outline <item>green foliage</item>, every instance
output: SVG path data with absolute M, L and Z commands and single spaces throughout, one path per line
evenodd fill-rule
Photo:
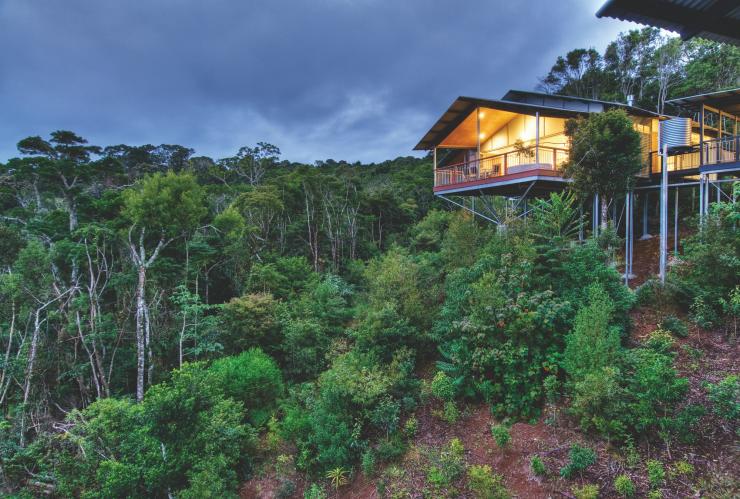
M 224 305 L 223 310 L 224 332 L 221 337 L 225 352 L 233 354 L 255 347 L 259 347 L 268 353 L 278 352 L 282 337 L 282 332 L 277 319 L 277 303 L 271 294 L 259 294 L 250 294 L 235 298 Z
M 620 350 L 619 330 L 611 326 L 611 318 L 614 308 L 605 290 L 599 286 L 595 285 L 589 289 L 588 304 L 579 310 L 574 322 L 574 328 L 566 337 L 566 346 L 563 359 L 563 366 L 566 371 L 576 383 L 582 380 L 588 375 L 616 364 Z
M 504 449 L 508 447 L 511 441 L 511 437 L 510 433 L 509 428 L 503 425 L 497 424 L 491 426 L 490 430 L 493 438 L 497 445 L 500 449 Z
M 713 405 L 713 411 L 720 417 L 730 422 L 734 422 L 740 419 L 740 378 L 736 375 L 728 375 L 717 383 L 707 385 L 708 397 Z
M 576 472 L 580 473 L 588 467 L 594 464 L 597 458 L 596 452 L 592 449 L 574 444 L 569 453 L 569 461 L 567 465 L 560 470 L 560 475 L 565 478 L 571 478 Z
M 161 233 L 171 237 L 179 235 L 185 231 L 194 229 L 206 214 L 207 210 L 204 200 L 204 191 L 191 174 L 168 171 L 166 174 L 156 173 L 143 179 L 135 188 L 129 189 L 123 192 L 124 206 L 123 215 L 138 226 L 159 235 Z
M 349 483 L 348 475 L 348 471 L 341 467 L 337 467 L 327 471 L 326 476 L 330 481 L 336 492 L 341 487 Z
M 410 416 L 404 424 L 403 432 L 407 439 L 411 439 L 415 436 L 418 430 L 418 421 L 415 416 Z
M 663 330 L 667 331 L 676 336 L 680 338 L 684 338 L 688 336 L 688 328 L 686 324 L 680 319 L 674 315 L 668 315 L 663 318 L 659 324 L 659 328 Z
M 375 473 L 376 467 L 376 460 L 374 452 L 369 449 L 363 453 L 361 461 L 361 466 L 363 474 L 367 477 L 371 477 Z
M 624 474 L 617 476 L 614 482 L 614 487 L 616 491 L 620 496 L 625 497 L 632 497 L 635 495 L 636 489 L 634 484 L 630 477 Z
M 566 132 L 571 142 L 570 159 L 565 168 L 565 175 L 573 180 L 571 188 L 584 199 L 590 194 L 595 192 L 605 198 L 610 199 L 630 189 L 634 185 L 635 177 L 642 167 L 640 135 L 634 130 L 633 124 L 626 112 L 622 110 L 610 110 L 602 113 L 592 113 L 588 117 L 567 121 Z
M 723 304 L 731 302 L 731 294 L 737 285 L 736 277 L 740 272 L 740 242 L 735 229 L 737 222 L 740 218 L 740 207 L 733 203 L 713 203 L 709 213 L 704 219 L 699 232 L 687 239 L 684 243 L 683 263 L 675 269 L 672 276 L 680 290 L 678 297 L 684 305 L 690 305 L 693 319 L 702 326 L 709 327 L 720 320 L 725 311 Z M 733 188 L 735 195 L 740 194 L 740 183 L 734 183 Z
M 442 419 L 449 424 L 453 424 L 459 420 L 460 414 L 459 410 L 455 402 L 450 400 L 444 403 L 442 414 Z
M 219 387 L 224 396 L 243 403 L 248 415 L 249 422 L 258 427 L 265 424 L 277 406 L 277 402 L 283 395 L 284 389 L 281 371 L 273 359 L 258 349 L 251 349 L 237 356 L 223 358 L 214 362 L 208 371 L 214 382 L 215 386 Z
M 573 493 L 576 499 L 597 499 L 599 495 L 599 486 L 595 484 L 586 484 L 580 487 L 573 487 Z
M 438 398 L 445 401 L 450 401 L 454 399 L 455 393 L 455 387 L 450 377 L 445 373 L 441 371 L 437 371 L 431 383 L 431 390 L 433 395 Z
M 468 468 L 467 474 L 468 478 L 468 486 L 477 499 L 508 499 L 510 496 L 503 482 L 503 476 L 493 473 L 490 465 L 473 465 Z
M 142 404 L 136 404 L 124 399 L 101 399 L 81 412 L 72 412 L 68 418 L 71 428 L 62 443 L 60 458 L 54 465 L 61 494 L 80 496 L 157 496 L 176 492 L 184 497 L 221 497 L 234 495 L 238 481 L 235 469 L 248 458 L 254 435 L 244 422 L 244 409 L 241 403 L 220 395 L 220 390 L 209 382 L 209 376 L 202 366 L 195 364 L 174 372 L 170 382 L 150 387 Z
M 530 460 L 530 467 L 533 473 L 538 476 L 545 476 L 547 473 L 547 467 L 539 456 L 533 456 Z
M 662 462 L 655 460 L 648 460 L 646 464 L 647 470 L 648 481 L 652 489 L 653 488 L 658 488 L 664 483 L 665 479 L 665 470 Z
M 459 439 L 453 438 L 449 443 L 437 452 L 433 453 L 430 457 L 431 464 L 427 471 L 427 480 L 432 484 L 443 487 L 448 486 L 460 477 L 464 471 L 465 467 L 464 454 L 464 448 Z
M 304 492 L 304 499 L 326 499 L 327 495 L 321 486 L 313 482 Z
M 675 341 L 669 332 L 661 329 L 657 329 L 650 334 L 643 345 L 648 348 L 663 354 L 669 354 L 674 347 Z

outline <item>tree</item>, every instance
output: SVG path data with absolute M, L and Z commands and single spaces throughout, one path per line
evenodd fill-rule
M 194 229 L 206 213 L 203 190 L 196 182 L 192 175 L 169 172 L 165 175 L 158 173 L 147 177 L 134 188 L 127 190 L 124 194 L 124 206 L 123 215 L 131 222 L 127 238 L 130 257 L 137 271 L 138 278 L 136 290 L 136 323 L 137 369 L 136 395 L 139 402 L 143 399 L 144 391 L 145 352 L 150 346 L 150 329 L 149 310 L 146 300 L 146 279 L 147 271 L 157 259 L 161 251 L 177 238 Z M 154 249 L 148 252 L 146 248 L 148 242 L 154 242 Z M 149 363 L 152 368 L 152 354 L 149 348 Z M 132 236 L 135 231 L 139 232 L 136 242 Z M 149 383 L 152 383 L 150 371 Z
M 635 182 L 635 175 L 642 169 L 640 136 L 634 129 L 633 124 L 625 111 L 617 109 L 601 113 L 594 113 L 585 118 L 571 119 L 566 122 L 566 133 L 570 142 L 570 158 L 565 167 L 565 176 L 573 181 L 569 187 L 583 199 L 598 193 L 601 199 L 602 226 L 606 227 L 608 201 L 632 189 Z

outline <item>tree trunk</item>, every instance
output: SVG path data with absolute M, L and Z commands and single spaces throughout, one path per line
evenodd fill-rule
M 138 283 L 136 295 L 136 334 L 137 356 L 137 370 L 136 393 L 136 398 L 139 403 L 143 400 L 144 392 L 145 354 L 144 322 L 145 320 L 145 296 L 146 268 L 143 264 L 138 267 Z
M 602 196 L 601 201 L 601 227 L 602 231 L 606 229 L 608 225 L 608 204 L 606 196 Z

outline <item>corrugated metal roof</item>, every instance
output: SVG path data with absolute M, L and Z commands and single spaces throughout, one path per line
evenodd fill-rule
M 731 44 L 740 45 L 740 2 L 736 0 L 608 0 L 597 13 L 597 17 L 609 17 L 641 24 L 654 26 L 679 33 L 683 39 L 698 37 Z
M 666 103 L 690 109 L 698 108 L 702 103 L 733 114 L 740 114 L 740 87 L 732 89 L 677 98 L 665 101 Z

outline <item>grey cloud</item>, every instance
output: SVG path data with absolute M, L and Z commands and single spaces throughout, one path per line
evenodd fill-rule
M 65 0 L 0 0 L 0 161 L 16 154 L 14 144 L 21 138 L 62 128 L 74 130 L 97 144 L 176 143 L 195 148 L 197 153 L 219 157 L 233 154 L 239 146 L 267 141 L 277 144 L 289 160 L 310 161 L 327 158 L 372 161 L 408 154 L 418 138 L 458 94 L 497 98 L 510 88 L 532 88 L 559 54 L 577 46 L 601 47 L 617 33 L 630 25 L 594 18 L 600 1 L 564 0 L 497 1 L 493 0 L 215 0 L 206 2 L 183 0 Z

